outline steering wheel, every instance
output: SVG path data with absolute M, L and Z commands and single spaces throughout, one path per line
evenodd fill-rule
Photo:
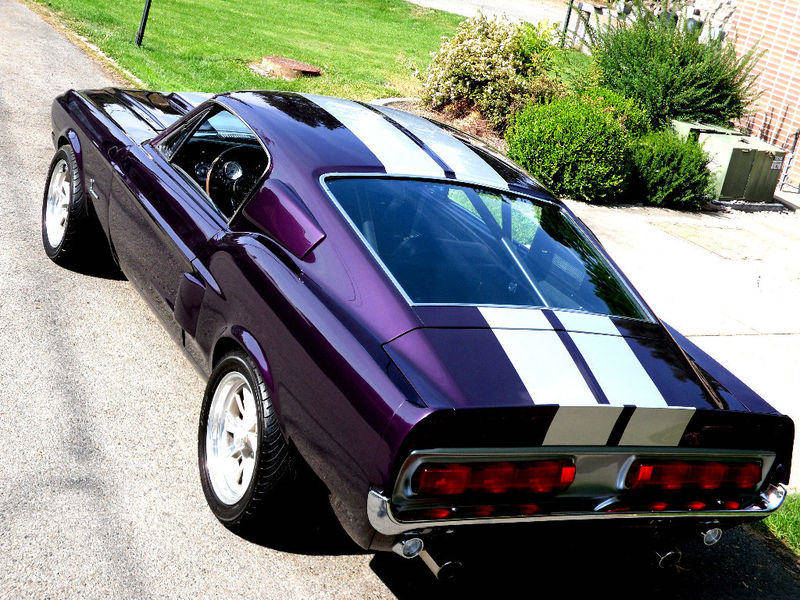
M 207 172 L 205 190 L 214 203 L 228 216 L 232 215 L 241 202 L 245 199 L 244 195 L 251 189 L 256 179 L 261 173 L 261 169 L 254 169 L 253 164 L 257 165 L 263 162 L 263 151 L 251 146 L 241 145 L 226 149 L 213 160 Z

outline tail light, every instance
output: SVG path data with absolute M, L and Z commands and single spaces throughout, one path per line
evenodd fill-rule
M 626 479 L 626 486 L 631 489 L 656 489 L 664 491 L 675 491 L 687 488 L 698 488 L 702 490 L 734 489 L 744 491 L 753 490 L 761 480 L 762 467 L 760 462 L 679 461 L 675 460 L 636 460 L 629 469 Z
M 493 495 L 510 493 L 535 494 L 550 494 L 562 492 L 572 484 L 575 476 L 575 467 L 571 459 L 550 459 L 533 461 L 466 463 L 424 463 L 417 470 L 412 478 L 411 488 L 415 494 L 429 496 L 448 496 L 464 494 Z
M 446 496 L 463 494 L 470 483 L 471 471 L 468 466 L 457 464 L 428 464 L 417 471 L 416 486 L 420 492 L 435 496 Z

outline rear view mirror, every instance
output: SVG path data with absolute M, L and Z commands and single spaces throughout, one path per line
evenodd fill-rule
M 267 181 L 242 211 L 242 217 L 299 259 L 303 259 L 324 239 L 325 235 L 316 220 L 308 210 L 303 202 L 292 188 L 279 180 L 273 179 Z

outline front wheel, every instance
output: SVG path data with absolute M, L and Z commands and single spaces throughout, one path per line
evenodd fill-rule
M 241 351 L 227 354 L 217 365 L 212 373 L 207 386 L 201 412 L 198 434 L 198 454 L 201 482 L 208 504 L 217 518 L 228 527 L 242 533 L 262 516 L 267 506 L 289 488 L 295 473 L 295 459 L 278 425 L 277 418 L 262 377 L 250 358 Z
M 81 239 L 89 233 L 90 224 L 86 207 L 80 172 L 74 152 L 69 145 L 63 145 L 57 150 L 51 164 L 44 193 L 42 209 L 42 239 L 46 254 L 55 262 L 63 265 L 77 262 L 80 253 Z

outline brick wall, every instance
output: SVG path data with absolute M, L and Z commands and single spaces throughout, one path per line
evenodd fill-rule
M 742 120 L 740 124 L 762 139 L 791 150 L 795 134 L 800 130 L 800 0 L 739 0 L 727 27 L 730 39 L 734 39 L 740 54 L 756 44 L 764 53 L 757 70 L 761 71 L 759 78 L 759 87 L 763 92 L 752 113 Z M 788 181 L 791 185 L 800 186 L 800 155 L 792 166 Z

